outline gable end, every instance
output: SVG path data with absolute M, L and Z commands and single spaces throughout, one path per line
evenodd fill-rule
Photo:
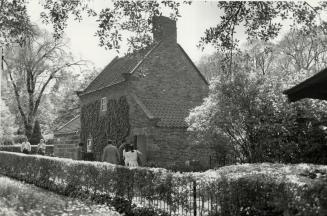
M 188 55 L 182 47 L 178 44 L 177 44 L 179 48 L 183 53 L 185 57 L 186 57 L 189 62 L 197 72 L 201 78 L 205 83 L 206 85 L 210 85 L 209 84 L 205 77 L 204 76 L 196 66 Z

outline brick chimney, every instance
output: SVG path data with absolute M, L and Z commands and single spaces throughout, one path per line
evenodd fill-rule
M 177 34 L 176 21 L 164 16 L 154 16 L 152 21 L 153 27 L 153 37 L 155 41 L 162 41 L 160 40 L 170 41 L 176 43 L 177 41 Z

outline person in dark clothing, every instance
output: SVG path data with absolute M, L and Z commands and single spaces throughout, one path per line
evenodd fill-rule
M 103 151 L 102 158 L 101 158 L 103 162 L 109 162 L 107 163 L 117 164 L 117 166 L 120 162 L 120 157 L 119 152 L 116 146 L 113 145 L 111 140 L 108 140 L 107 144 Z
M 122 142 L 118 149 L 119 150 L 120 158 L 120 163 L 121 165 L 125 165 L 123 155 L 123 151 L 127 148 L 129 144 L 127 142 L 125 138 L 123 141 L 122 139 Z
M 85 156 L 84 149 L 84 143 L 80 142 L 78 145 L 77 154 L 77 160 L 84 160 L 84 154 Z

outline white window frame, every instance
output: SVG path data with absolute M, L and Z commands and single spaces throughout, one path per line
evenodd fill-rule
M 100 110 L 103 111 L 107 111 L 107 99 L 108 98 L 104 97 L 102 98 L 101 99 Z

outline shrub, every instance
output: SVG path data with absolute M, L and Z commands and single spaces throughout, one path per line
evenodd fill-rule
M 170 170 L 176 172 L 199 172 L 208 170 L 208 168 L 201 164 L 200 161 L 196 160 L 195 160 L 186 161 L 189 163 L 185 164 L 177 163 L 167 168 Z
M 12 145 L 13 145 L 13 139 L 10 137 L 2 137 L 0 141 L 1 145 L 7 145 L 5 146 Z
M 15 144 L 17 145 L 0 146 L 0 151 L 13 152 L 15 152 L 20 153 L 21 151 L 21 145 L 19 144 Z M 54 151 L 54 145 L 46 145 L 46 150 L 45 154 L 49 156 L 52 156 Z M 31 145 L 31 154 L 37 154 L 37 145 Z
M 132 205 L 133 198 L 142 198 L 146 205 L 161 202 L 165 206 L 169 205 L 171 213 L 178 212 L 182 207 L 184 211 L 191 212 L 195 206 L 201 214 L 225 216 L 236 215 L 242 216 L 249 215 L 292 215 L 301 216 L 326 215 L 327 203 L 327 167 L 323 166 L 302 164 L 296 165 L 270 164 L 248 164 L 223 167 L 217 170 L 211 170 L 201 173 L 175 173 L 161 168 L 131 168 L 112 165 L 107 163 L 79 161 L 35 155 L 26 155 L 18 153 L 0 152 L 0 174 L 10 176 L 59 193 L 84 199 L 90 199 L 112 204 L 119 212 L 124 210 L 126 215 L 154 215 L 161 212 L 154 213 L 152 209 L 139 209 Z M 196 206 L 192 204 L 194 195 L 197 199 Z
M 138 207 L 136 208 L 134 208 L 131 215 L 134 216 L 169 216 L 170 214 L 164 211 L 157 209 L 145 207 L 142 208 Z
M 54 139 L 47 139 L 46 142 L 47 145 L 54 145 L 56 142 L 56 140 Z
M 15 135 L 13 138 L 14 144 L 19 144 L 23 142 L 24 142 L 26 136 L 21 134 L 17 134 L 19 135 Z

